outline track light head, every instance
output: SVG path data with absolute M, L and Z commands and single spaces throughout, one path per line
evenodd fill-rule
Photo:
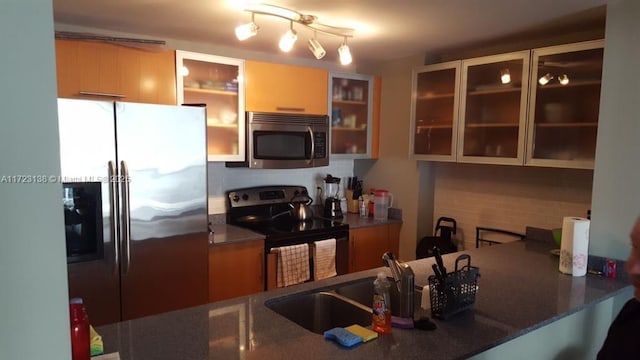
M 346 42 L 346 38 L 345 37 L 345 42 L 340 46 L 338 50 L 340 61 L 342 65 L 347 65 L 351 64 L 352 60 L 352 56 L 349 48 Z
M 235 28 L 235 33 L 238 40 L 242 41 L 247 39 L 256 35 L 259 29 L 259 27 L 254 21 L 255 14 L 253 12 L 252 15 L 251 22 L 246 24 L 240 25 Z
M 293 28 L 293 24 L 291 21 L 290 26 L 290 28 L 281 38 L 279 42 L 279 47 L 283 52 L 287 52 L 291 51 L 297 39 L 297 33 Z
M 321 59 L 326 55 L 326 51 L 325 50 L 319 42 L 314 38 L 308 40 L 308 46 L 311 52 L 312 52 L 316 59 Z

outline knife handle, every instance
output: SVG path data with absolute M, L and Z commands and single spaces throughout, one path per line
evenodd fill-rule
M 433 251 L 436 261 L 437 264 L 439 268 L 439 270 L 443 276 L 443 277 L 446 276 L 447 272 L 447 271 L 443 263 L 443 260 L 441 256 L 440 249 L 436 246 L 434 246 Z
M 443 279 L 443 277 L 437 265 L 436 264 L 432 264 L 432 266 L 434 273 L 436 277 L 437 278 L 441 280 Z

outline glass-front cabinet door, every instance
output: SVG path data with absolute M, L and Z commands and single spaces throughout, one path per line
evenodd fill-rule
M 461 123 L 459 136 L 462 140 L 458 147 L 458 162 L 523 165 L 524 157 L 530 51 L 517 52 L 471 59 L 462 61 L 462 82 L 460 110 Z
M 207 122 L 207 141 L 208 161 L 243 161 L 245 157 L 245 138 L 244 87 L 243 79 L 244 75 L 244 61 L 242 60 L 184 51 L 176 51 L 176 69 L 178 104 L 185 104 L 206 106 Z
M 532 53 L 532 69 L 531 93 L 526 164 L 531 165 L 555 167 L 592 169 L 594 165 L 596 140 L 599 110 L 604 41 L 594 41 L 536 49 Z
M 420 160 L 455 161 L 456 156 L 459 90 L 461 61 L 454 61 L 423 66 L 413 69 L 411 129 L 412 129 L 411 146 L 413 158 Z
M 372 144 L 372 114 L 373 92 L 373 77 L 369 75 L 331 73 L 329 79 L 329 102 L 331 122 L 331 156 L 335 158 L 371 158 Z

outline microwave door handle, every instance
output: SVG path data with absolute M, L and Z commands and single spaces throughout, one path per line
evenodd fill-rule
M 117 274 L 119 271 L 119 242 L 117 234 L 116 226 L 117 222 L 116 215 L 116 194 L 118 190 L 118 185 L 116 181 L 116 172 L 115 165 L 113 161 L 108 161 L 108 169 L 109 193 L 110 215 L 110 220 L 111 224 L 110 229 L 110 238 L 114 245 L 114 274 Z
M 311 164 L 313 160 L 315 152 L 315 147 L 314 134 L 313 129 L 309 126 L 307 126 L 307 131 L 309 132 L 311 140 L 311 149 L 310 158 L 306 160 L 307 165 L 308 164 Z
M 130 243 L 131 239 L 130 224 L 130 200 L 129 177 L 128 167 L 125 161 L 121 161 L 121 180 L 120 178 L 123 207 L 122 205 L 122 239 L 124 242 L 124 248 L 125 250 L 123 255 L 124 259 L 124 267 L 123 274 L 127 274 L 130 267 Z

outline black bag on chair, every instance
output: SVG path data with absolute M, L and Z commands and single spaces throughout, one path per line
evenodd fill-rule
M 428 258 L 434 256 L 432 250 L 434 246 L 440 249 L 441 254 L 453 253 L 458 251 L 456 246 L 452 240 L 452 234 L 456 234 L 457 227 L 455 219 L 446 217 L 440 217 L 437 221 L 434 233 L 434 236 L 427 236 L 421 239 L 418 244 L 416 250 L 416 259 Z M 442 225 L 441 222 L 449 222 L 451 226 Z

